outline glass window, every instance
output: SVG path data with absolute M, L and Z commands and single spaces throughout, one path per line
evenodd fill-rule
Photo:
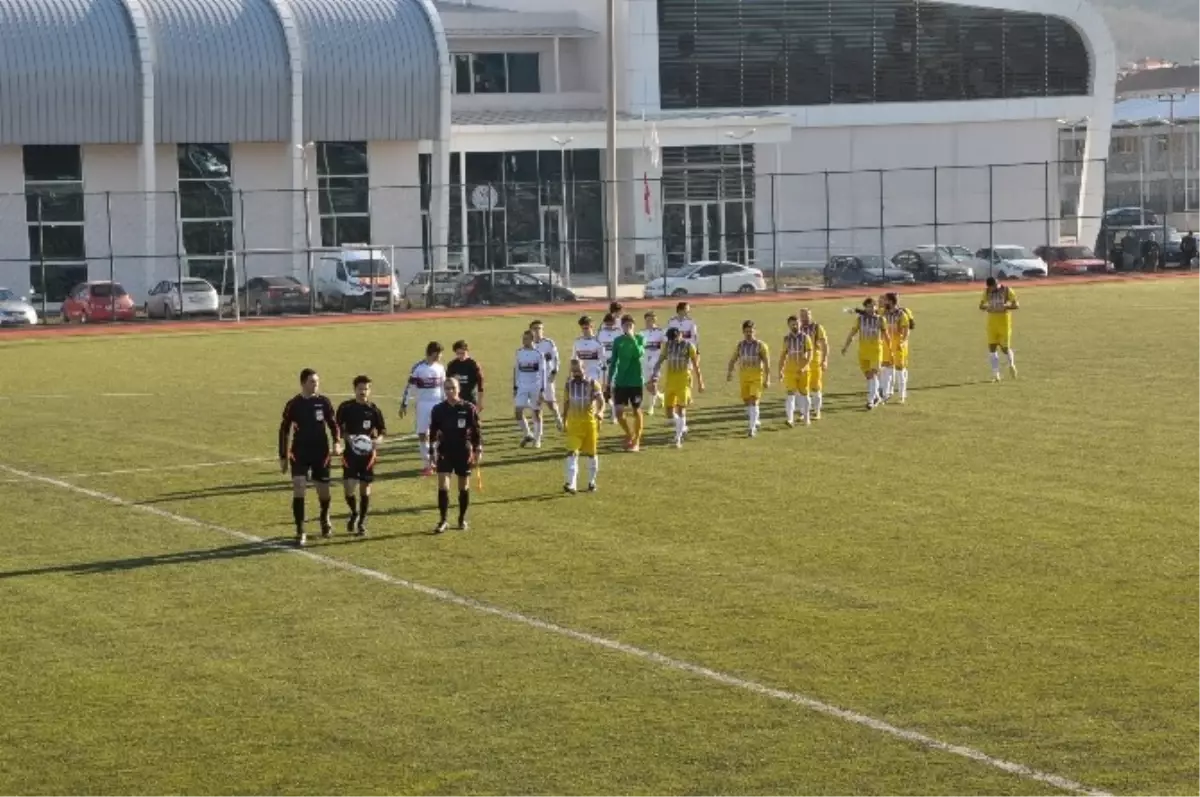
M 474 54 L 472 65 L 474 82 L 473 87 L 474 93 L 506 93 L 508 89 L 506 75 L 506 56 L 502 53 Z
M 81 147 L 74 145 L 27 145 L 22 148 L 25 182 L 39 182 L 82 181 Z
M 49 224 L 37 225 L 28 225 L 30 257 L 34 260 L 39 260 L 43 257 L 47 260 L 85 260 L 84 235 L 84 228 L 83 224 L 57 225 Z
M 367 142 L 320 142 L 317 147 L 318 193 L 318 208 L 323 246 L 341 246 L 347 244 L 369 244 L 371 237 L 369 167 Z
M 344 177 L 321 178 L 318 201 L 320 215 L 369 214 L 369 179 L 365 177 L 354 178 Z
M 352 176 L 369 174 L 366 142 L 320 142 L 317 146 L 317 168 L 319 176 Z
M 36 223 L 39 219 L 44 222 L 82 222 L 84 218 L 84 198 L 82 182 L 65 182 L 61 183 L 45 183 L 26 185 L 26 214 L 28 222 Z
M 233 218 L 232 184 L 227 180 L 188 180 L 179 182 L 180 217 L 184 219 L 193 218 L 219 218 L 226 217 Z
M 473 93 L 473 82 L 471 74 L 471 55 L 467 54 L 457 54 L 454 56 L 455 78 L 453 86 L 455 93 L 464 94 L 469 94 Z
M 1079 33 L 1066 21 L 1040 14 L 958 6 L 934 0 L 658 0 L 660 71 L 663 109 L 735 107 L 1050 96 L 1086 96 L 1090 77 L 1089 58 Z
M 180 144 L 177 149 L 178 174 L 179 180 L 192 179 L 229 179 L 231 175 L 230 149 L 228 144 Z
M 46 263 L 44 267 L 40 264 L 31 264 L 30 269 L 30 284 L 36 295 L 43 297 L 48 302 L 61 302 L 65 300 L 72 289 L 88 278 L 88 270 L 86 264 L 72 264 Z
M 222 255 L 233 249 L 233 220 L 208 220 L 206 221 L 184 221 L 181 225 L 183 246 L 188 255 Z
M 322 245 L 330 247 L 349 245 L 361 245 L 370 244 L 371 225 L 369 216 L 327 216 L 320 219 L 321 229 Z
M 508 93 L 540 93 L 540 61 L 538 53 L 506 53 L 508 76 Z

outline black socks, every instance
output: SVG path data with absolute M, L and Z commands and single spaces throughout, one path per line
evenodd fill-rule
M 295 524 L 298 530 L 302 528 L 305 520 L 305 499 L 302 497 L 292 497 L 292 510 Z
M 460 489 L 458 494 L 459 498 L 459 523 L 461 524 L 465 520 L 469 506 L 470 500 L 470 491 Z
M 441 521 L 445 523 L 450 501 L 448 490 L 440 489 L 438 491 L 438 508 L 440 513 Z

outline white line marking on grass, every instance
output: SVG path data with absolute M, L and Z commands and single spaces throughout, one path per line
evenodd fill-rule
M 158 394 L 153 393 L 137 392 L 105 392 L 100 394 L 101 397 L 112 398 L 145 398 L 154 397 Z
M 326 566 L 422 594 L 440 601 L 611 651 L 621 653 L 673 670 L 690 674 L 724 685 L 791 704 L 853 724 L 865 727 L 919 746 L 968 759 L 1021 778 L 1046 784 L 1062 790 L 1097 797 L 1111 797 L 1110 793 L 1094 789 L 1071 779 L 993 756 L 971 747 L 946 742 L 917 731 L 900 727 L 861 713 L 841 708 L 805 695 L 773 687 L 615 640 L 570 628 L 438 588 L 411 581 L 324 555 L 277 542 L 271 543 L 256 535 L 182 515 L 150 505 L 138 504 L 110 494 L 87 488 L 65 481 L 0 464 L 0 469 L 25 482 L 38 483 L 196 528 L 212 531 L 246 542 L 264 544 Z
M 257 457 L 251 458 L 210 462 L 190 463 L 152 467 L 143 467 L 93 472 L 81 472 L 69 474 L 66 478 L 86 478 L 121 475 L 151 473 L 165 471 L 200 469 L 258 463 L 277 462 L 276 457 Z

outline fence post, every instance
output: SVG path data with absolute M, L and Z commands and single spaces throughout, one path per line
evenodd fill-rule
M 885 203 L 884 192 L 885 188 L 884 173 L 884 169 L 878 170 L 879 200 L 879 252 L 881 259 L 881 269 L 885 268 L 886 258 L 885 233 Z
M 773 261 L 773 280 L 776 293 L 780 292 L 779 273 L 780 259 L 778 241 L 777 192 L 776 180 L 779 174 L 772 173 L 770 179 L 771 234 Z
M 993 176 L 994 166 L 989 163 L 988 168 L 988 238 L 989 260 L 988 277 L 993 276 L 993 263 L 995 262 L 994 243 L 994 203 Z
M 105 199 L 106 221 L 107 231 L 106 231 L 108 251 L 109 271 L 109 282 L 115 284 L 115 264 L 113 250 L 112 212 L 111 195 L 111 191 L 106 191 L 104 195 Z M 110 322 L 116 322 L 116 299 L 115 290 L 110 290 Z
M 183 262 L 181 217 L 180 196 L 178 190 L 172 191 L 172 193 L 175 216 L 175 251 L 177 267 L 177 281 L 181 284 L 183 280 Z
M 824 233 L 825 231 L 825 261 L 823 267 L 823 284 L 829 288 L 828 271 L 830 266 L 831 254 L 831 209 L 829 171 L 823 171 L 825 218 Z
M 36 210 L 36 215 L 38 234 L 39 265 L 41 280 L 41 292 L 42 298 L 41 305 L 43 322 L 46 320 L 48 286 L 46 280 L 46 271 L 43 218 L 43 204 L 42 195 L 39 191 L 37 195 Z
M 1044 239 L 1047 246 L 1057 243 L 1051 240 L 1051 219 L 1050 215 L 1051 211 L 1050 174 L 1050 162 L 1046 161 L 1044 167 L 1044 210 L 1045 220 L 1044 224 L 1045 230 Z M 1078 229 L 1077 231 L 1077 244 L 1078 242 Z
M 933 168 L 933 238 L 935 262 L 939 255 L 940 250 L 939 229 L 939 168 L 935 165 Z

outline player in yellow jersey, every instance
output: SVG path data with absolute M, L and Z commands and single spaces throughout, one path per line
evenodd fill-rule
M 877 313 L 874 299 L 868 298 L 863 301 L 862 309 L 855 309 L 855 322 L 841 350 L 844 355 L 855 338 L 859 340 L 858 358 L 861 371 L 866 379 L 867 387 L 867 409 L 871 411 L 879 402 L 879 374 L 885 349 L 890 347 L 890 338 L 883 317 Z
M 803 308 L 799 312 L 801 330 L 812 340 L 814 348 L 812 361 L 810 365 L 810 403 L 811 409 L 810 416 L 814 421 L 820 419 L 823 406 L 823 378 L 829 362 L 829 345 L 827 333 L 823 325 L 815 321 L 809 309 Z
M 739 370 L 740 396 L 746 408 L 749 427 L 747 436 L 754 437 L 760 425 L 760 413 L 759 402 L 764 389 L 770 387 L 770 370 L 769 351 L 767 345 L 756 337 L 755 322 L 748 320 L 742 324 L 743 339 L 736 347 L 727 367 L 727 380 L 732 381 L 735 368 Z
M 1014 291 L 1006 285 L 998 283 L 994 277 L 989 277 L 986 282 L 986 288 L 979 305 L 980 310 L 987 312 L 987 338 L 990 362 L 993 374 L 993 382 L 1001 381 L 999 351 L 1004 352 L 1007 358 L 1009 374 L 1012 378 L 1016 379 L 1015 353 L 1011 347 L 1012 329 L 1012 313 L 1020 308 Z
M 661 383 L 667 417 L 673 420 L 675 428 L 674 446 L 679 449 L 687 432 L 686 411 L 691 401 L 691 387 L 693 374 L 698 391 L 704 392 L 704 383 L 700 369 L 699 356 L 695 345 L 684 338 L 681 330 L 676 327 L 666 329 L 666 339 L 660 355 L 651 372 L 651 383 L 657 389 Z
M 814 348 L 811 338 L 802 330 L 798 316 L 790 316 L 787 320 L 789 331 L 784 338 L 778 367 L 779 377 L 787 393 L 786 404 L 786 424 L 790 428 L 795 426 L 795 410 L 799 404 L 802 425 L 810 425 L 810 399 L 812 363 L 814 355 Z
M 890 339 L 890 345 L 884 353 L 881 376 L 881 394 L 884 401 L 890 400 L 898 389 L 900 405 L 906 403 L 910 337 L 915 324 L 911 311 L 899 305 L 898 293 L 888 292 L 882 298 L 883 315 Z
M 590 459 L 588 491 L 593 492 L 597 489 L 599 420 L 603 413 L 605 402 L 599 382 L 585 375 L 581 360 L 572 358 L 569 365 L 570 375 L 563 389 L 563 400 L 561 406 L 565 411 L 565 443 L 567 451 L 565 493 L 575 494 L 579 465 L 579 455 L 582 454 Z

